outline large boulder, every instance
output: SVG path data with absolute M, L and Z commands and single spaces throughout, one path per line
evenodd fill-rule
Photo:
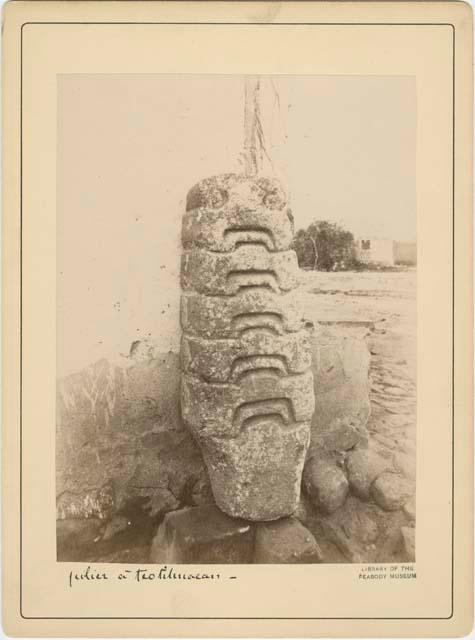
M 385 510 L 392 511 L 402 509 L 412 496 L 414 492 L 414 486 L 408 480 L 397 474 L 388 472 L 390 473 L 384 473 L 377 478 L 373 484 L 371 490 L 372 496 L 376 504 Z
M 393 471 L 392 462 L 384 458 L 372 447 L 367 449 L 356 449 L 350 452 L 346 459 L 346 469 L 351 491 L 362 500 L 368 501 L 370 498 L 371 486 L 378 476 L 387 471 Z
M 184 509 L 167 514 L 162 522 L 152 543 L 150 561 L 156 564 L 184 563 L 189 564 L 208 564 L 215 563 L 222 564 L 235 563 L 242 564 L 251 562 L 254 540 L 254 531 L 251 524 L 246 521 L 229 517 L 213 505 L 204 506 Z
M 323 450 L 345 451 L 367 443 L 368 437 L 366 426 L 370 413 L 369 378 L 370 353 L 364 339 L 350 336 L 341 330 L 324 326 L 319 331 L 313 341 L 312 356 L 312 365 L 314 377 L 315 411 L 312 423 L 311 441 L 309 457 L 316 451 Z
M 63 379 L 58 383 L 57 404 L 56 472 L 57 518 L 61 520 L 73 518 L 94 518 L 107 521 L 116 513 L 138 502 L 154 516 L 177 508 L 193 495 L 195 483 L 202 482 L 204 466 L 201 454 L 189 433 L 182 424 L 179 406 L 179 360 L 177 354 L 156 354 L 143 360 L 124 358 L 114 362 L 102 360 L 79 372 Z
M 318 563 L 322 561 L 322 553 L 312 533 L 293 517 L 281 519 L 271 523 L 259 523 L 256 527 L 253 562 L 257 564 L 303 564 Z
M 313 504 L 317 509 L 327 513 L 333 512 L 344 504 L 349 491 L 348 481 L 343 471 L 336 463 L 333 459 L 327 456 L 317 456 L 310 459 L 306 464 L 303 475 L 303 485 L 309 497 Z

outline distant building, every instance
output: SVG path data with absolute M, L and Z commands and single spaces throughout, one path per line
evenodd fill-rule
M 378 264 L 386 266 L 392 266 L 395 264 L 394 257 L 394 241 L 389 239 L 371 238 L 358 238 L 355 242 L 356 256 L 359 261 L 366 264 Z
M 356 257 L 361 263 L 386 266 L 403 265 L 412 266 L 417 264 L 417 246 L 416 242 L 404 242 L 378 238 L 357 238 L 355 242 Z
M 417 264 L 417 246 L 416 242 L 408 242 L 394 241 L 394 258 L 395 264 L 405 265 L 409 266 L 413 266 Z

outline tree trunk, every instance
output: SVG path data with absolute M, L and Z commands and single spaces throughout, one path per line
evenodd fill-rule
M 245 78 L 245 99 L 244 122 L 244 145 L 245 167 L 245 172 L 247 176 L 256 176 L 260 169 L 257 133 L 259 105 L 258 106 L 260 81 L 258 76 Z
M 316 270 L 317 270 L 318 255 L 318 251 L 316 241 L 314 238 L 310 237 L 310 239 L 313 245 L 314 249 L 314 256 L 315 254 L 314 260 L 314 264 L 313 269 Z

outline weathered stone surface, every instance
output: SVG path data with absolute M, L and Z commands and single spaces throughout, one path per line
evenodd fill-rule
M 415 562 L 415 529 L 410 527 L 401 527 L 401 541 L 402 551 L 404 555 L 404 560 L 407 562 Z
M 385 510 L 390 511 L 401 509 L 413 494 L 413 485 L 405 479 L 395 473 L 382 473 L 374 482 L 371 488 L 371 495 L 375 502 Z
M 116 535 L 126 530 L 131 524 L 130 520 L 126 516 L 120 515 L 115 515 L 107 524 L 102 536 L 102 540 L 108 540 L 112 538 Z
M 197 564 L 216 563 L 220 564 L 241 563 L 249 563 L 252 558 L 254 532 L 250 524 L 242 520 L 230 518 L 219 510 L 216 506 L 201 506 L 173 512 L 166 515 L 152 543 L 150 562 L 158 564 L 172 563 Z
M 312 372 L 284 377 L 269 373 L 258 372 L 249 374 L 237 384 L 206 383 L 194 376 L 182 375 L 182 411 L 184 420 L 198 438 L 205 437 L 236 437 L 253 418 L 268 415 L 278 415 L 284 424 L 307 421 L 311 419 L 314 409 Z
M 391 462 L 380 456 L 371 449 L 357 449 L 350 452 L 346 460 L 346 468 L 349 484 L 352 492 L 361 499 L 366 501 L 370 499 L 370 492 L 372 484 L 377 477 L 383 473 L 392 469 Z
M 365 426 L 370 414 L 369 385 L 368 378 L 370 355 L 364 340 L 345 336 L 338 332 L 325 328 L 318 333 L 313 343 L 312 356 L 314 376 L 314 388 L 316 404 L 312 427 L 311 450 L 325 449 L 346 450 L 358 445 L 365 444 L 368 438 Z
M 341 509 L 329 515 L 319 513 L 317 518 L 312 519 L 311 525 L 308 525 L 318 541 L 326 563 L 332 561 L 357 563 L 362 562 L 363 555 L 361 551 L 360 545 L 356 544 L 348 537 L 340 523 L 334 520 L 334 516 L 342 511 Z
M 343 505 L 347 497 L 349 491 L 349 487 L 347 479 L 342 469 L 336 465 L 335 461 L 328 457 L 312 457 L 305 465 L 303 476 L 303 484 L 308 495 L 316 508 L 327 513 L 331 513 Z
M 181 284 L 185 291 L 191 290 L 208 295 L 235 295 L 241 287 L 262 286 L 270 288 L 277 293 L 289 291 L 299 285 L 300 279 L 297 258 L 294 251 L 287 251 L 271 253 L 263 246 L 255 245 L 239 246 L 233 253 L 218 253 L 196 248 L 182 253 Z
M 242 244 L 261 244 L 266 247 L 268 251 L 284 251 L 289 249 L 293 237 L 292 224 L 285 210 L 269 210 L 266 206 L 261 206 L 254 209 L 234 207 L 216 210 L 203 208 L 190 211 L 183 216 L 182 239 L 184 248 L 188 249 L 194 246 L 218 252 L 228 252 L 232 251 Z
M 293 515 L 296 518 L 306 527 L 311 518 L 313 514 L 313 508 L 311 503 L 305 493 L 301 491 L 299 503 L 297 508 Z
M 57 519 L 62 520 L 70 518 L 93 518 L 106 519 L 113 513 L 115 498 L 115 494 L 113 486 L 111 482 L 106 481 L 100 488 L 87 488 L 83 491 L 76 493 L 69 491 L 65 491 L 58 496 L 56 506 L 56 515 Z
M 295 518 L 291 517 L 281 519 L 272 523 L 259 523 L 256 527 L 253 563 L 260 564 L 282 564 L 291 563 L 295 564 L 306 563 L 318 563 L 322 561 L 322 553 L 312 533 L 307 529 Z
M 310 347 L 310 333 L 304 329 L 300 332 L 278 336 L 266 332 L 256 331 L 248 332 L 239 339 L 218 340 L 190 337 L 185 334 L 182 338 L 181 351 L 182 369 L 186 372 L 196 375 L 206 381 L 211 382 L 237 382 L 249 372 L 266 370 L 275 372 L 280 375 L 303 373 L 311 367 Z
M 324 562 L 332 562 L 393 563 L 406 561 L 401 549 L 401 527 L 407 526 L 407 520 L 402 511 L 385 511 L 372 502 L 363 502 L 355 496 L 350 494 L 347 499 L 344 506 L 330 514 L 316 512 L 308 518 L 305 526 L 314 534 L 324 555 Z
M 311 452 L 329 451 L 344 452 L 357 447 L 366 447 L 369 441 L 369 435 L 365 425 L 366 420 L 362 420 L 357 416 L 346 415 L 341 418 L 335 418 L 331 423 L 328 429 L 320 433 L 313 431 Z
M 230 338 L 238 338 L 246 332 L 253 329 L 267 330 L 273 334 L 280 334 L 302 330 L 303 322 L 297 292 L 293 291 L 279 295 L 268 289 L 262 288 L 248 289 L 242 289 L 234 296 L 207 296 L 194 292 L 183 293 L 181 300 L 181 323 L 183 331 L 189 335 L 215 339 Z
M 104 522 L 96 518 L 71 518 L 57 521 L 57 556 L 59 561 L 67 559 L 83 546 L 93 544 L 95 540 L 101 537 L 104 526 Z
M 309 422 L 283 424 L 281 419 L 272 415 L 267 417 L 259 415 L 254 417 L 236 437 L 213 436 L 207 432 L 199 434 L 199 439 L 208 468 L 216 504 L 225 512 L 234 517 L 240 517 L 250 520 L 273 520 L 293 513 L 297 508 L 299 502 L 301 477 L 309 436 Z
M 153 359 L 136 362 L 125 358 L 119 363 L 101 361 L 60 381 L 58 385 L 57 406 L 56 484 L 57 496 L 57 519 L 95 517 L 104 521 L 131 504 L 139 504 L 153 516 L 181 505 L 188 500 L 188 492 L 206 468 L 198 447 L 183 424 L 180 415 L 180 380 L 178 355 L 157 353 Z
M 292 218 L 285 209 L 285 197 L 278 183 L 272 180 L 227 174 L 200 181 L 188 194 L 187 209 L 183 222 L 182 238 L 185 251 L 182 257 L 181 281 L 184 292 L 181 313 L 184 334 L 181 347 L 182 376 L 181 401 L 183 419 L 198 440 L 206 462 L 216 503 L 228 514 L 254 520 L 271 520 L 294 513 L 298 503 L 301 474 L 309 439 L 309 424 L 314 408 L 309 336 L 295 310 L 288 311 L 280 298 L 299 285 L 300 277 L 296 253 L 288 250 L 292 237 Z
M 284 191 L 276 179 L 264 176 L 255 178 L 240 174 L 229 173 L 210 177 L 202 180 L 192 187 L 187 194 L 186 211 L 203 208 L 216 209 L 227 212 L 236 209 L 255 209 L 263 206 L 273 210 L 281 210 L 285 208 L 287 200 Z
M 205 467 L 191 488 L 190 501 L 193 506 L 199 506 L 215 504 L 208 472 Z
M 342 527 L 348 539 L 356 541 L 366 545 L 373 543 L 376 541 L 380 533 L 379 527 L 375 517 L 361 509 L 349 509 L 342 519 Z

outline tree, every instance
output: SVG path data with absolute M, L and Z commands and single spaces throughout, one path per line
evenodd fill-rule
M 342 270 L 354 267 L 357 261 L 355 253 L 354 238 L 351 232 L 347 231 L 337 224 L 325 220 L 312 222 L 307 229 L 301 229 L 295 234 L 293 246 L 297 254 L 300 266 L 323 271 Z

